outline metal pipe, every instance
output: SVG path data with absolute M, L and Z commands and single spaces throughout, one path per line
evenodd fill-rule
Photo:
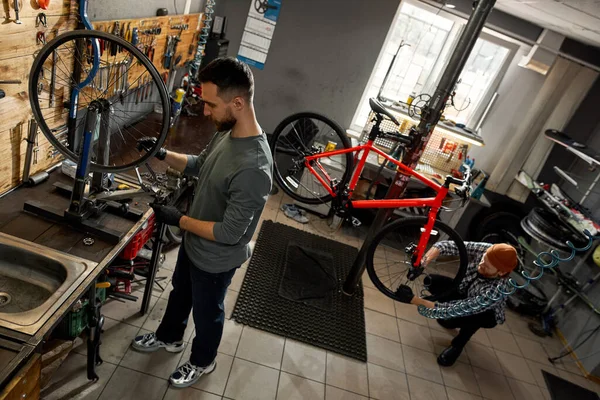
M 433 130 L 439 121 L 441 115 L 474 46 L 495 3 L 495 0 L 479 0 L 476 5 L 464 29 L 435 91 L 429 103 L 423 108 L 420 122 L 417 128 L 410 131 L 414 136 L 413 146 L 405 152 L 402 163 L 414 170 Z M 375 235 L 387 221 L 393 210 L 389 209 L 380 209 L 377 214 L 348 276 L 343 287 L 344 294 L 352 295 L 356 289 L 364 272 L 366 256 L 370 242 Z M 385 197 L 387 199 L 400 197 L 404 192 L 411 177 L 397 173 Z

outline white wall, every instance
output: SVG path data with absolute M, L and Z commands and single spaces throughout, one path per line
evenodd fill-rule
M 481 128 L 481 135 L 485 143 L 483 147 L 472 146 L 469 155 L 476 160 L 475 166 L 489 173 L 494 169 L 512 135 L 518 127 L 522 117 L 526 114 L 530 106 L 544 83 L 545 76 L 518 66 L 521 57 L 528 53 L 529 48 L 521 47 L 517 52 L 501 82 L 497 90 L 498 96 L 484 123 Z
M 184 0 L 167 1 L 163 0 L 145 0 L 142 2 L 137 1 L 109 0 L 96 0 L 89 2 L 88 9 L 88 15 L 92 21 L 116 20 L 121 19 L 146 18 L 155 16 L 157 8 L 167 8 L 170 15 L 175 15 L 175 4 L 180 15 L 183 14 L 186 1 Z M 192 0 L 191 3 L 190 13 L 198 13 L 203 11 L 204 4 L 205 0 Z

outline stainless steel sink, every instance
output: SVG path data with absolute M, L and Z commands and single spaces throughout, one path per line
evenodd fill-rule
M 0 233 L 0 325 L 27 334 L 34 334 L 52 315 L 74 291 L 97 264 L 92 262 L 8 235 Z

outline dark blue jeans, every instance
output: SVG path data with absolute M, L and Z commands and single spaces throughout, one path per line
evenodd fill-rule
M 161 323 L 156 333 L 158 339 L 167 343 L 182 341 L 190 312 L 192 309 L 196 334 L 193 340 L 190 360 L 194 365 L 204 367 L 210 365 L 215 358 L 222 336 L 225 316 L 224 307 L 224 300 L 227 289 L 237 268 L 221 273 L 208 273 L 193 266 L 181 244 L 172 280 L 173 289 L 170 294 L 167 307 Z
M 459 329 L 459 333 L 451 342 L 452 346 L 456 348 L 463 349 L 473 335 L 481 328 L 491 329 L 497 325 L 494 310 L 488 310 L 480 313 L 463 317 L 459 317 L 446 319 L 438 319 L 439 324 L 448 329 Z M 452 280 L 444 275 L 431 274 L 431 283 L 428 290 L 433 294 L 439 293 L 445 291 L 448 286 L 452 284 Z M 446 302 L 456 300 L 462 300 L 467 298 L 462 294 L 457 289 L 438 299 L 438 302 Z

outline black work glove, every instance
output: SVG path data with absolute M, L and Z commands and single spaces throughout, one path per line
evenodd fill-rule
M 148 137 L 143 137 L 137 141 L 136 149 L 139 151 L 144 151 L 149 152 L 155 147 L 157 140 L 156 138 Z M 155 155 L 156 158 L 160 160 L 165 160 L 167 152 L 166 148 L 160 148 Z
M 184 214 L 179 211 L 176 207 L 172 206 L 160 205 L 155 203 L 151 203 L 150 206 L 153 208 L 157 222 L 160 222 L 165 224 L 179 227 L 180 221 Z
M 412 289 L 406 285 L 402 284 L 397 289 L 395 293 L 396 297 L 396 299 L 400 302 L 409 304 L 412 300 L 414 296 Z

